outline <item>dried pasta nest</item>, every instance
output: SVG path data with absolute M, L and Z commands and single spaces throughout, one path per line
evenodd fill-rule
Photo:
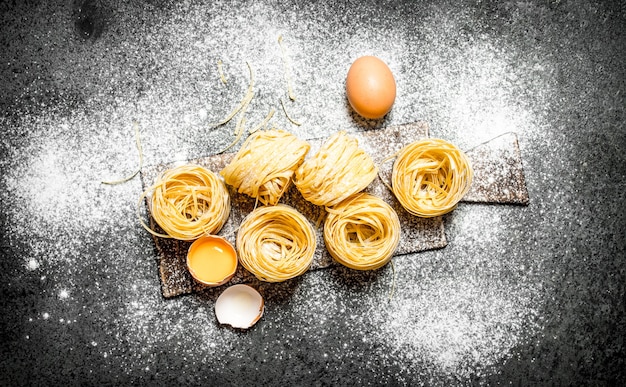
M 324 225 L 324 239 L 327 250 L 336 261 L 350 268 L 360 270 L 371 270 L 379 268 L 386 264 L 392 257 L 398 245 L 400 238 L 400 222 L 395 210 L 383 200 L 375 196 L 365 193 L 361 193 L 350 197 L 332 208 L 327 209 L 328 213 Z
M 366 188 L 377 176 L 377 168 L 371 158 L 363 149 L 359 147 L 357 139 L 348 136 L 343 130 L 331 136 L 314 156 L 304 161 L 301 166 L 297 169 L 294 181 L 297 188 L 306 200 L 316 205 L 331 207 L 344 200 L 348 197 Z
M 316 235 L 312 225 L 302 214 L 292 207 L 282 204 L 274 206 L 259 207 L 246 216 L 239 228 L 236 241 L 237 249 L 240 263 L 250 272 L 262 281 L 271 282 L 281 282 L 299 276 L 308 270 L 312 262 L 316 247 Z
M 392 189 L 397 199 L 406 210 L 414 215 L 422 217 L 433 217 L 442 215 L 453 210 L 469 189 L 473 178 L 473 171 L 470 163 L 465 153 L 451 143 L 441 139 L 425 139 L 407 145 L 399 152 L 393 167 L 392 178 Z
M 230 197 L 224 182 L 213 172 L 198 165 L 183 165 L 165 171 L 157 178 L 155 184 L 142 194 L 140 201 L 146 196 L 150 195 L 148 202 L 151 214 L 155 221 L 166 234 L 160 234 L 144 226 L 152 234 L 163 237 L 170 237 L 182 240 L 193 240 L 205 234 L 214 234 L 220 231 L 228 218 L 230 211 Z
M 232 160 L 220 173 L 228 184 L 236 188 L 239 193 L 243 193 L 251 197 L 256 198 L 264 205 L 275 205 L 291 183 L 294 172 L 303 161 L 310 148 L 307 142 L 299 139 L 294 135 L 282 130 L 273 129 L 266 131 L 259 131 L 250 136 L 244 143 Z

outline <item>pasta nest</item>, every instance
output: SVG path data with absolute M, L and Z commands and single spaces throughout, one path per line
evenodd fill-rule
M 151 214 L 154 219 L 167 235 L 155 233 L 155 235 L 169 237 L 182 240 L 193 240 L 205 234 L 215 234 L 222 228 L 228 218 L 230 211 L 230 197 L 224 182 L 214 173 L 198 165 L 183 165 L 165 171 L 158 177 L 154 185 L 144 193 L 152 192 L 149 202 Z
M 378 170 L 370 156 L 358 145 L 357 139 L 348 136 L 345 131 L 339 131 L 330 137 L 322 146 L 315 156 L 304 161 L 296 172 L 294 181 L 296 186 L 306 200 L 316 205 L 330 207 L 334 206 L 352 195 L 365 189 L 375 178 Z
M 392 207 L 380 198 L 366 193 L 361 193 L 348 198 L 331 209 L 327 209 L 328 214 L 324 226 L 324 239 L 327 250 L 336 261 L 350 268 L 360 270 L 371 270 L 379 268 L 386 264 L 392 257 L 399 243 L 401 230 L 398 215 Z
M 232 160 L 220 173 L 228 184 L 234 187 L 239 192 L 258 199 L 263 205 L 275 205 L 291 183 L 292 177 L 296 169 L 303 161 L 310 148 L 308 143 L 285 131 L 273 129 L 266 131 L 259 131 L 250 136 L 244 143 Z
M 392 178 L 392 189 L 397 199 L 408 212 L 414 215 L 428 218 L 442 215 L 453 210 L 472 185 L 473 171 L 470 163 L 465 153 L 451 143 L 441 139 L 425 139 L 408 144 L 399 152 L 393 167 Z
M 312 225 L 303 215 L 292 207 L 284 204 L 272 206 L 259 207 L 246 216 L 239 228 L 236 241 L 237 249 L 240 263 L 250 272 L 260 280 L 268 282 L 281 282 L 299 276 L 309 269 L 313 259 L 316 247 L 316 235 Z

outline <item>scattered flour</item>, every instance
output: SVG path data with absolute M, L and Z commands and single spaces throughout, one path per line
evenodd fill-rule
M 529 116 L 509 101 L 506 54 L 485 40 L 461 42 L 452 51 L 459 56 L 450 58 L 445 43 L 436 43 L 442 30 L 454 30 L 466 15 L 441 27 L 438 20 L 426 20 L 418 37 L 437 50 L 425 59 L 413 34 L 414 22 L 395 28 L 392 22 L 404 12 L 400 7 L 383 14 L 370 5 L 361 13 L 327 14 L 332 9 L 306 3 L 302 9 L 284 9 L 282 4 L 244 3 L 237 15 L 228 14 L 222 1 L 202 6 L 186 1 L 166 11 L 148 7 L 140 10 L 129 3 L 115 12 L 110 30 L 119 28 L 119 34 L 107 33 L 87 45 L 70 40 L 69 60 L 77 64 L 89 63 L 94 72 L 85 75 L 85 109 L 66 109 L 62 106 L 1 123 L 19 133 L 1 144 L 10 152 L 3 163 L 1 200 L 7 225 L 3 239 L 21 256 L 19 280 L 40 282 L 44 291 L 36 313 L 23 317 L 34 323 L 78 325 L 93 333 L 80 335 L 82 342 L 67 344 L 91 350 L 122 379 L 144 373 L 179 371 L 191 380 L 205 367 L 227 376 L 242 363 L 251 369 L 288 364 L 297 373 L 331 375 L 346 367 L 380 377 L 380 382 L 411 384 L 416 380 L 461 380 L 490 373 L 540 327 L 535 325 L 541 295 L 533 292 L 533 276 L 511 269 L 528 258 L 519 256 L 508 264 L 499 261 L 499 253 L 481 248 L 511 248 L 501 241 L 506 222 L 495 207 L 461 207 L 450 219 L 449 246 L 439 251 L 395 258 L 396 290 L 392 300 L 387 299 L 393 277 L 390 265 L 375 273 L 354 273 L 340 268 L 307 273 L 302 279 L 283 285 L 258 284 L 267 300 L 266 316 L 249 332 L 242 333 L 216 325 L 212 307 L 219 291 L 167 300 L 161 298 L 152 240 L 134 218 L 141 185 L 138 178 L 117 186 L 102 185 L 100 181 L 124 177 L 136 168 L 138 160 L 131 121 L 139 120 L 146 165 L 204 156 L 222 148 L 233 139 L 233 124 L 209 130 L 209 125 L 224 116 L 240 101 L 249 80 L 245 61 L 251 62 L 257 82 L 249 114 L 250 124 L 261 121 L 272 106 L 278 111 L 271 124 L 289 129 L 306 139 L 326 136 L 340 129 L 355 130 L 419 120 L 436 120 L 430 134 L 460 141 L 464 148 L 508 130 L 524 130 Z M 356 55 L 379 53 L 398 77 L 400 96 L 392 114 L 382 122 L 367 122 L 351 115 L 343 95 L 344 75 Z M 287 97 L 282 61 L 276 38 L 282 33 L 297 97 L 289 112 L 305 124 L 295 128 L 280 112 L 279 99 Z M 220 84 L 216 61 L 223 61 L 228 84 Z M 61 67 L 52 75 L 67 82 L 66 69 Z M 327 17 L 332 17 L 339 30 L 328 31 Z M 169 366 L 162 356 L 178 360 Z M 305 354 L 299 345 L 312 349 Z

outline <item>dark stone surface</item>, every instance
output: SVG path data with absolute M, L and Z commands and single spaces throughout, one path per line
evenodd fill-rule
M 348 2 L 321 4 L 302 1 L 221 2 L 84 0 L 80 1 L 5 1 L 0 4 L 0 241 L 0 383 L 8 385 L 105 384 L 210 384 L 417 385 L 424 384 L 621 385 L 626 382 L 624 333 L 626 329 L 626 157 L 626 7 L 622 1 L 536 1 Z M 212 310 L 220 289 L 169 299 L 161 296 L 153 241 L 136 220 L 135 211 L 142 187 L 138 177 L 118 186 L 103 186 L 100 181 L 123 176 L 138 166 L 131 121 L 139 120 L 146 166 L 208 156 L 232 142 L 234 123 L 209 130 L 240 101 L 248 85 L 247 60 L 255 74 L 255 96 L 246 114 L 250 127 L 261 121 L 272 106 L 277 110 L 271 124 L 291 130 L 303 138 L 322 138 L 340 129 L 354 132 L 418 121 L 429 122 L 431 135 L 446 139 L 466 150 L 511 130 L 517 133 L 530 201 L 528 206 L 464 203 L 445 218 L 446 248 L 404 256 L 378 271 L 360 273 L 339 267 L 311 272 L 287 283 L 257 285 L 266 302 L 265 315 L 250 331 L 240 331 L 218 326 Z M 397 79 L 398 97 L 391 113 L 379 121 L 363 120 L 351 111 L 345 98 L 344 78 L 351 61 L 363 54 L 375 54 L 386 60 Z M 297 101 L 286 98 L 285 70 L 291 75 Z M 293 126 L 281 111 L 279 99 L 303 126 Z M 276 40 L 282 34 L 287 56 L 287 71 Z M 217 60 L 222 60 L 228 84 L 219 83 Z

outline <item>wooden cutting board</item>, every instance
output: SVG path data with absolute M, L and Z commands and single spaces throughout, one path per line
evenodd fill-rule
M 424 121 L 349 134 L 357 138 L 361 147 L 371 155 L 379 169 L 379 177 L 372 182 L 366 191 L 382 198 L 398 212 L 402 233 L 395 256 L 446 247 L 446 242 L 442 217 L 425 219 L 413 216 L 404 210 L 382 180 L 389 183 L 394 160 L 384 161 L 387 156 L 392 155 L 406 145 L 429 136 L 428 126 Z M 471 189 L 463 199 L 467 202 L 525 204 L 529 201 L 516 133 L 508 133 L 467 151 L 474 170 L 474 179 Z M 153 236 L 158 260 L 162 295 L 167 298 L 203 290 L 203 286 L 195 281 L 188 272 L 185 265 L 186 255 L 190 242 Z M 292 185 L 280 200 L 302 212 L 317 229 L 317 248 L 310 271 L 337 265 L 324 247 L 322 226 L 315 225 L 325 210 L 304 200 L 296 188 Z M 231 213 L 220 234 L 235 244 L 237 228 L 246 215 L 254 209 L 255 200 L 228 187 L 231 197 Z M 187 161 L 204 167 L 217 173 L 230 162 L 235 153 L 214 155 Z M 141 172 L 141 178 L 144 189 L 150 187 L 161 172 L 178 164 L 172 163 L 144 167 Z M 228 285 L 256 280 L 253 276 L 240 266 L 237 273 Z M 314 155 L 326 139 L 308 140 L 312 147 L 308 155 Z M 162 231 L 150 216 L 150 225 L 155 231 Z

